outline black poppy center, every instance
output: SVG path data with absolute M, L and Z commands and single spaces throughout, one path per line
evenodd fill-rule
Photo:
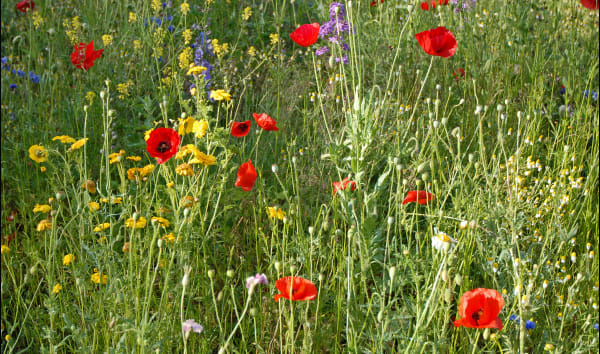
M 239 125 L 239 129 L 243 131 L 247 130 L 248 129 L 248 125 L 245 123 L 243 123 Z
M 483 314 L 483 311 L 481 309 L 476 312 L 474 312 L 471 316 L 472 318 L 478 326 L 478 322 Z
M 170 148 L 170 146 L 168 142 L 160 142 L 158 145 L 156 150 L 160 153 L 163 153 L 169 150 Z

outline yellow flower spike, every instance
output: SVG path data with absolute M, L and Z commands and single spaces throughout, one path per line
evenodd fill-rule
M 144 136 L 144 140 L 147 141 L 149 139 L 150 135 L 153 130 L 154 129 L 150 129 L 146 131 L 145 130 Z
M 163 237 L 164 240 L 169 243 L 176 241 L 177 237 L 175 236 L 173 232 L 170 233 L 164 236 Z
M 28 153 L 29 151 L 29 157 L 37 163 L 42 163 L 46 161 L 48 157 L 48 152 L 43 146 L 39 145 L 33 145 L 29 148 Z
M 62 287 L 58 282 L 53 288 L 52 292 L 56 294 L 58 294 L 62 289 Z
M 126 157 L 126 159 L 132 161 L 137 162 L 141 161 L 141 157 L 139 156 L 130 156 Z
M 108 279 L 107 275 L 99 273 L 97 268 L 94 268 L 94 272 L 91 276 L 91 280 L 93 283 L 100 284 L 106 284 Z

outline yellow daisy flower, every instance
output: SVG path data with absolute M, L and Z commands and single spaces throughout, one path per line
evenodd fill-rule
M 48 157 L 48 152 L 43 146 L 39 145 L 33 145 L 29 148 L 28 153 L 29 151 L 29 157 L 37 163 L 42 163 L 46 161 Z
M 217 90 L 215 90 L 211 91 L 210 96 L 210 98 L 216 101 L 220 101 L 223 100 L 227 101 L 231 100 L 231 94 L 230 94 L 225 91 L 221 89 Z
M 85 138 L 78 140 L 72 144 L 68 150 L 69 151 L 73 151 L 79 149 L 84 146 L 89 139 L 90 138 Z
M 194 172 L 192 166 L 186 163 L 184 163 L 179 165 L 178 165 L 175 170 L 176 173 L 182 176 L 193 176 Z
M 52 138 L 52 141 L 56 141 L 57 140 L 64 144 L 71 144 L 75 142 L 76 140 L 73 138 L 69 136 L 65 135 L 59 135 L 61 136 L 56 136 Z
M 151 218 L 151 222 L 156 223 L 158 223 L 160 226 L 165 228 L 170 226 L 170 224 L 169 220 L 166 219 L 161 217 L 155 216 Z
M 110 223 L 103 223 L 101 224 L 100 224 L 93 229 L 94 232 L 100 232 L 105 230 L 109 228 L 110 227 Z
M 63 258 L 63 264 L 64 266 L 68 266 L 72 263 L 74 262 L 75 258 L 76 257 L 72 254 L 66 254 Z
M 36 228 L 37 231 L 40 232 L 47 230 L 51 230 L 52 228 L 52 224 L 49 220 L 45 219 L 40 221 Z
M 144 228 L 146 226 L 147 220 L 143 217 L 138 217 L 140 218 L 136 221 L 132 218 L 127 219 L 125 223 L 125 226 L 129 228 L 133 228 L 140 229 Z
M 35 213 L 47 213 L 51 211 L 51 206 L 45 204 L 43 205 L 35 204 L 33 211 Z

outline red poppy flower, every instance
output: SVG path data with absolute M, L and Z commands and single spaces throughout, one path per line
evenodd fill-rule
M 232 122 L 231 125 L 231 135 L 235 136 L 236 137 L 243 137 L 247 135 L 251 126 L 251 122 L 252 121 L 249 120 L 242 122 Z
M 347 188 L 348 184 L 351 184 L 351 191 L 354 191 L 356 188 L 356 182 L 351 180 L 347 177 L 342 180 L 343 181 L 334 182 L 332 183 L 334 188 L 333 194 L 334 194 L 339 190 L 344 190 Z
M 402 205 L 413 202 L 417 202 L 419 204 L 428 204 L 426 203 L 435 199 L 435 198 L 434 194 L 424 191 L 420 190 L 418 191 L 414 190 L 408 192 L 406 198 L 403 200 Z
M 310 281 L 300 277 L 289 276 L 276 280 L 276 287 L 281 293 L 274 296 L 274 299 L 277 303 L 281 297 L 294 301 L 301 301 L 312 300 L 317 297 L 317 287 Z
M 25 0 L 18 2 L 16 5 L 17 10 L 21 12 L 26 13 L 27 11 L 32 10 L 35 8 L 35 4 L 33 0 Z
M 93 66 L 96 59 L 100 58 L 102 54 L 104 49 L 94 50 L 94 45 L 92 40 L 89 44 L 81 43 L 75 45 L 73 53 L 71 55 L 71 60 L 74 65 L 78 68 L 82 69 L 87 70 Z
M 319 33 L 320 27 L 320 23 L 314 23 L 310 24 L 305 24 L 298 27 L 295 31 L 290 34 L 290 38 L 295 42 L 303 47 L 307 47 L 313 44 L 317 41 Z
M 437 0 L 437 3 L 440 5 L 447 5 L 449 1 L 450 0 Z
M 258 125 L 263 129 L 269 131 L 277 131 L 279 130 L 277 126 L 276 127 L 277 122 L 265 113 L 258 114 L 253 112 L 253 116 Z
M 237 178 L 235 184 L 236 187 L 240 187 L 246 192 L 250 191 L 253 187 L 255 183 L 257 177 L 257 173 L 250 159 L 249 161 L 241 165 L 237 172 Z
M 585 7 L 592 10 L 598 10 L 599 8 L 599 0 L 580 0 L 581 4 Z
M 174 129 L 160 127 L 152 130 L 147 141 L 147 150 L 151 157 L 156 157 L 157 164 L 162 164 L 171 158 L 178 152 L 178 148 L 181 141 L 179 134 Z
M 457 42 L 453 34 L 445 28 L 440 26 L 434 29 L 416 34 L 415 37 L 420 45 L 426 53 L 436 56 L 440 56 L 445 58 L 450 57 L 456 52 L 457 46 Z
M 430 9 L 430 5 L 432 9 L 436 7 L 436 4 L 434 0 L 429 1 L 423 2 L 422 2 L 420 6 L 422 10 L 427 11 Z
M 456 81 L 458 81 L 465 76 L 465 70 L 463 68 L 459 68 L 454 71 L 453 75 Z
M 496 328 L 500 330 L 504 327 L 498 316 L 505 303 L 500 293 L 493 289 L 477 288 L 465 293 L 461 296 L 458 311 L 458 315 L 462 318 L 454 321 L 454 326 L 458 327 L 463 326 L 470 328 Z
M 371 2 L 370 5 L 370 6 L 375 7 L 373 6 L 377 6 L 377 0 L 375 0 Z M 384 3 L 384 0 L 380 0 L 380 3 Z

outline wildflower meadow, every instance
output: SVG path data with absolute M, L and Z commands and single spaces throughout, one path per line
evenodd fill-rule
M 1 325 L 0 352 L 10 353 L 598 353 L 599 287 L 599 0 L 350 0 L 78 0 L 1 1 Z

